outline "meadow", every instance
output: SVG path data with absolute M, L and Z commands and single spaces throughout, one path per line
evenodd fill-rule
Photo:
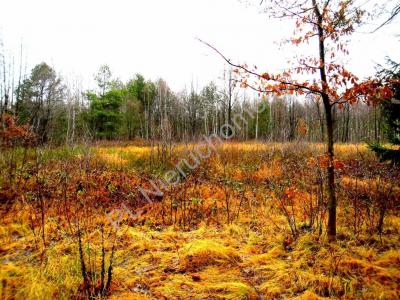
M 289 143 L 227 142 L 216 146 L 207 158 L 199 161 L 195 168 L 184 168 L 185 172 L 173 186 L 163 189 L 163 196 L 153 195 L 149 204 L 138 188 L 153 189 L 149 181 L 162 177 L 184 159 L 192 165 L 196 162 L 191 154 L 198 144 L 154 145 L 144 142 L 114 143 L 68 148 L 13 148 L 1 153 L 0 197 L 1 201 L 0 242 L 0 299 L 130 299 L 400 299 L 400 174 L 398 167 L 380 162 L 364 144 L 337 144 L 335 164 L 338 206 L 338 232 L 336 242 L 328 243 L 326 235 L 327 210 L 325 170 L 327 161 L 323 144 L 296 142 Z

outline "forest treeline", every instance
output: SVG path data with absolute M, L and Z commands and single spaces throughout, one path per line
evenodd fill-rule
M 137 138 L 148 140 L 189 141 L 197 139 L 201 136 L 219 132 L 224 124 L 229 124 L 235 129 L 234 140 L 253 140 L 290 141 L 298 139 L 309 141 L 323 141 L 326 135 L 324 110 L 321 101 L 314 96 L 304 97 L 288 95 L 282 96 L 262 97 L 245 91 L 235 84 L 235 73 L 231 69 L 225 70 L 219 83 L 211 82 L 200 89 L 191 88 L 174 93 L 163 79 L 152 81 L 139 74 L 134 75 L 127 83 L 115 78 L 106 64 L 100 67 L 95 77 L 98 87 L 94 90 L 84 90 L 77 84 L 69 84 L 51 67 L 45 63 L 38 64 L 25 75 L 19 67 L 19 75 L 13 64 L 8 63 L 3 55 L 0 76 L 0 112 L 15 115 L 18 124 L 27 124 L 36 134 L 40 143 L 63 144 L 71 144 L 85 140 L 131 140 Z M 334 108 L 335 130 L 335 140 L 341 142 L 380 141 L 382 137 L 382 114 L 379 106 L 370 106 L 360 103 L 352 105 L 346 103 L 342 109 Z

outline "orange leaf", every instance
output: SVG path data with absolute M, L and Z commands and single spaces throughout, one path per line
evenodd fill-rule
M 266 80 L 270 80 L 270 75 L 268 73 L 264 73 L 260 75 L 262 76 L 261 77 Z

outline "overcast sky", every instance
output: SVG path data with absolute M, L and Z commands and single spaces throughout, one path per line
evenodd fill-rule
M 231 58 L 272 71 L 284 68 L 288 59 L 293 57 L 293 48 L 285 47 L 279 49 L 277 42 L 292 32 L 293 28 L 286 22 L 271 21 L 265 14 L 260 13 L 258 5 L 248 6 L 236 0 L 116 0 L 111 1 L 55 0 L 0 0 L 0 35 L 7 49 L 18 59 L 19 45 L 23 43 L 24 55 L 27 59 L 30 67 L 42 61 L 47 62 L 66 78 L 78 77 L 84 79 L 84 87 L 93 87 L 92 77 L 101 64 L 109 64 L 115 77 L 125 80 L 140 72 L 147 78 L 156 79 L 160 77 L 164 78 L 174 91 L 179 91 L 192 82 L 199 88 L 208 82 L 221 76 L 224 65 L 222 60 L 194 38 L 198 37 L 211 43 Z M 373 75 L 376 62 L 382 62 L 386 54 L 400 61 L 400 37 L 396 37 L 399 26 L 399 19 L 374 34 L 359 33 L 355 35 L 350 46 L 351 55 L 348 59 L 349 69 L 360 76 Z

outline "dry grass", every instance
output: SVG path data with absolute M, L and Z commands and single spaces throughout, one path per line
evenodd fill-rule
M 355 234 L 352 227 L 353 207 L 345 192 L 339 192 L 338 225 L 338 242 L 330 244 L 326 241 L 324 229 L 320 237 L 317 230 L 307 230 L 309 202 L 316 203 L 318 183 L 312 172 L 318 167 L 309 165 L 309 159 L 323 154 L 323 144 L 227 143 L 218 147 L 218 154 L 203 162 L 195 172 L 177 189 L 167 193 L 162 202 L 155 205 L 137 221 L 130 223 L 128 215 L 119 229 L 110 299 L 263 299 L 369 299 L 398 299 L 400 295 L 400 217 L 396 207 L 390 207 L 385 218 L 384 232 L 381 236 L 368 230 L 370 223 L 365 222 Z M 32 230 L 40 221 L 31 219 L 32 213 L 27 201 L 18 200 L 7 210 L 3 210 L 0 225 L 0 299 L 69 299 L 81 295 L 82 281 L 76 236 L 72 234 L 64 216 L 58 214 L 61 192 L 54 199 L 57 205 L 49 206 L 46 217 L 47 247 L 43 248 L 37 231 Z M 104 216 L 104 207 L 97 203 L 117 203 L 121 198 L 131 202 L 132 197 L 125 197 L 131 187 L 140 186 L 138 163 L 147 165 L 151 150 L 149 146 L 102 146 L 94 148 L 95 160 L 106 166 L 105 170 L 98 167 L 85 178 L 91 182 L 70 201 L 80 202 L 94 198 L 87 220 L 87 239 L 90 243 L 93 264 L 100 264 L 98 224 L 105 222 L 106 232 L 113 229 Z M 364 145 L 336 145 L 337 158 L 344 162 L 344 168 L 337 172 L 345 189 L 356 186 L 363 191 L 358 208 L 364 212 L 365 199 L 373 199 L 373 190 L 377 188 L 374 170 L 383 168 Z M 293 239 L 285 217 L 278 205 L 293 209 L 299 233 L 297 239 Z M 197 145 L 175 145 L 174 160 Z M 135 172 L 125 173 L 114 166 L 128 166 Z M 226 215 L 226 201 L 229 201 L 231 218 L 228 225 Z M 393 188 L 394 195 L 399 196 L 399 185 Z M 278 197 L 286 197 L 283 202 L 277 202 Z M 54 180 L 55 190 L 61 184 Z M 48 178 L 55 178 L 58 173 L 54 172 Z M 76 185 L 68 190 L 75 193 Z M 107 186 L 100 190 L 101 183 Z

